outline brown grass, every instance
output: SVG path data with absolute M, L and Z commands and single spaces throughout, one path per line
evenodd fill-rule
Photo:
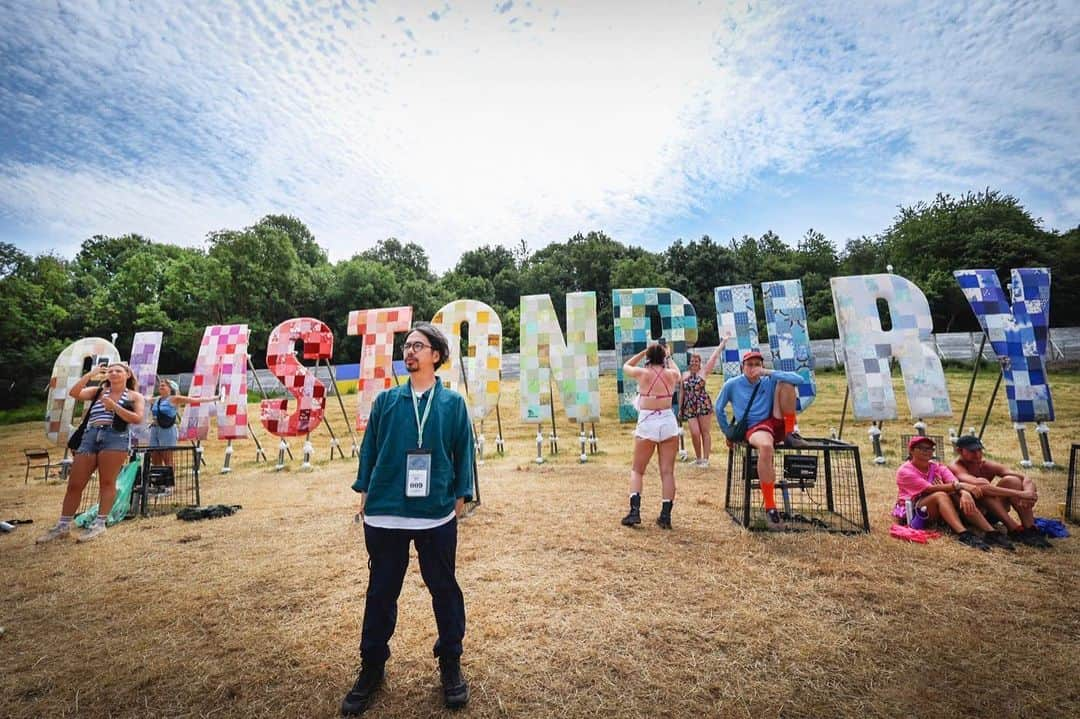
M 1076 539 L 1059 541 L 1053 550 L 977 553 L 946 537 L 921 547 L 889 538 L 887 512 L 895 495 L 896 435 L 909 430 L 907 421 L 886 424 L 890 464 L 881 469 L 868 462 L 867 423 L 849 423 L 845 435 L 861 444 L 873 532 L 869 536 L 767 535 L 742 531 L 723 514 L 722 453 L 709 471 L 680 465 L 673 532 L 663 532 L 650 523 L 660 501 L 654 464 L 647 477 L 644 505 L 647 521 L 637 531 L 623 528 L 631 426 L 600 423 L 601 453 L 579 466 L 576 428 L 561 422 L 561 453 L 540 467 L 533 463 L 535 428 L 516 421 L 516 385 L 509 383 L 502 403 L 509 456 L 493 460 L 494 421 L 485 424 L 490 456 L 481 469 L 482 506 L 462 524 L 458 567 L 470 617 L 464 665 L 473 696 L 462 717 L 803 717 L 986 716 L 1063 717 L 1080 715 L 1080 574 Z M 38 423 L 0 428 L 0 445 L 11 460 L 0 476 L 0 518 L 34 518 L 34 525 L 0 537 L 1 627 L 0 716 L 332 717 L 354 676 L 366 577 L 361 528 L 353 523 L 355 460 L 322 461 L 310 474 L 298 471 L 300 457 L 281 474 L 254 462 L 254 446 L 238 442 L 233 475 L 218 475 L 224 443 L 209 442 L 202 501 L 243 504 L 235 517 L 191 524 L 165 516 L 124 523 L 93 544 L 33 545 L 33 538 L 55 520 L 63 486 L 23 480 L 21 448 L 43 444 Z M 443 716 L 431 648 L 435 635 L 429 600 L 413 561 L 404 587 L 386 687 L 368 714 L 377 717 Z M 1074 374 L 1053 378 L 1058 417 L 1051 433 L 1055 459 L 1064 465 L 1080 422 L 1080 383 Z M 822 397 L 803 418 L 804 435 L 820 436 L 839 423 L 842 376 L 821 374 Z M 1012 464 L 1018 457 L 1002 394 L 987 439 L 997 459 Z M 1065 471 L 1035 469 L 1044 517 L 1054 515 L 1065 494 Z M 958 417 L 968 374 L 954 373 L 949 378 Z M 980 419 L 993 383 L 985 377 L 976 392 L 975 423 Z M 605 417 L 613 417 L 613 379 L 604 377 Z M 322 430 L 313 441 L 324 458 L 329 436 Z M 943 435 L 948 424 L 938 421 L 929 430 Z M 340 437 L 345 424 L 332 407 Z

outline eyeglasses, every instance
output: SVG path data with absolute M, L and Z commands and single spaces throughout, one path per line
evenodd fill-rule
M 432 346 L 418 341 L 410 343 L 403 343 L 403 351 L 411 351 L 414 353 L 418 353 L 422 352 L 425 348 L 429 348 Z

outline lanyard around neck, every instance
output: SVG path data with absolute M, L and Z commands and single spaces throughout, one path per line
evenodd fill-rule
M 410 379 L 409 388 L 409 392 L 414 408 L 414 414 L 416 418 L 418 435 L 418 448 L 422 449 L 423 443 L 423 431 L 427 421 L 434 399 L 434 395 L 439 383 L 437 379 L 431 390 L 431 396 L 428 400 L 422 417 L 420 415 L 418 401 L 416 394 L 413 390 Z

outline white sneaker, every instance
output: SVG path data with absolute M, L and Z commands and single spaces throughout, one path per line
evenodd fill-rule
M 696 463 L 698 467 L 705 468 L 710 467 L 708 458 L 699 459 Z
M 35 541 L 38 544 L 42 544 L 47 543 L 59 538 L 64 538 L 70 535 L 71 524 L 62 525 L 58 524 L 53 527 L 45 534 L 38 537 Z
M 106 528 L 105 524 L 96 522 L 87 527 L 77 539 L 79 543 L 91 541 L 105 532 Z

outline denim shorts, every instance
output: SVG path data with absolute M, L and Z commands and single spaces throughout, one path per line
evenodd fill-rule
M 172 447 L 178 445 L 178 427 L 174 425 L 168 428 L 162 428 L 154 424 L 150 429 L 149 447 L 153 448 L 160 447 Z
M 76 451 L 77 454 L 97 453 L 103 451 L 129 451 L 129 433 L 128 429 L 118 432 L 110 426 L 101 427 L 87 426 L 79 447 Z

